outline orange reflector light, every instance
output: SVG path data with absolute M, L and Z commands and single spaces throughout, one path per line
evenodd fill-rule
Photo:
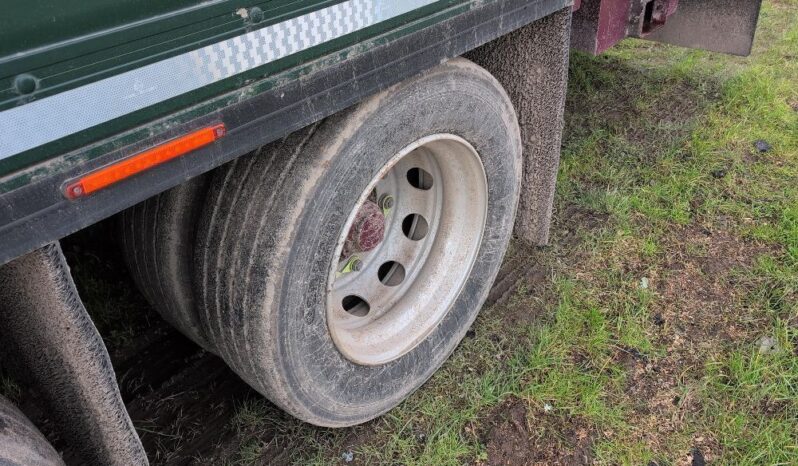
M 93 172 L 67 185 L 64 192 L 65 196 L 69 199 L 75 199 L 86 196 L 125 179 L 211 143 L 226 134 L 225 124 L 218 124 L 210 127 L 206 127 L 147 150 L 141 153 Z

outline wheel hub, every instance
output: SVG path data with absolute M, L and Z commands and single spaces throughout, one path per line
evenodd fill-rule
M 342 259 L 349 257 L 354 254 L 373 250 L 383 241 L 385 230 L 385 217 L 381 208 L 374 201 L 368 200 L 360 207 L 357 213 L 352 227 L 351 227 L 347 236 L 342 255 Z
M 439 134 L 423 138 L 405 148 L 387 162 L 363 192 L 342 230 L 328 281 L 328 326 L 333 340 L 340 352 L 353 362 L 366 365 L 382 364 L 398 358 L 414 348 L 434 330 L 451 308 L 470 273 L 478 252 L 487 217 L 487 181 L 480 157 L 472 146 L 460 137 L 449 134 Z

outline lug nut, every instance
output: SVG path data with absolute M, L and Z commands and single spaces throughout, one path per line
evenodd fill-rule
M 362 261 L 359 259 L 353 259 L 350 266 L 351 270 L 357 272 L 361 270 L 362 268 Z
M 383 211 L 388 210 L 390 210 L 394 205 L 394 200 L 393 196 L 386 194 L 382 196 L 381 197 L 379 203 L 381 208 Z

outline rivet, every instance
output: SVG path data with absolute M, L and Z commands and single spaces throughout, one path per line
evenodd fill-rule
M 262 21 L 264 17 L 263 11 L 258 7 L 254 7 L 249 10 L 249 18 L 252 23 L 258 23 Z
M 27 95 L 32 93 L 38 89 L 39 83 L 37 79 L 33 76 L 29 74 L 21 74 L 16 77 L 14 81 L 14 87 L 16 91 L 19 95 Z

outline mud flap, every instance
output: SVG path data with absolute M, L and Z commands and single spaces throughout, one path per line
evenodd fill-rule
M 744 56 L 750 54 L 762 0 L 679 0 L 677 9 L 661 27 L 644 36 L 645 39 L 674 45 Z
M 523 177 L 514 234 L 518 238 L 531 245 L 544 245 L 548 243 L 562 139 L 569 55 L 571 24 L 571 7 L 568 7 L 501 37 L 467 53 L 466 57 L 489 71 L 501 84 L 507 92 L 517 112 L 522 137 L 524 160 Z
M 108 353 L 78 294 L 59 244 L 52 243 L 0 267 L 0 352 L 29 385 L 36 389 L 49 406 L 50 415 L 60 430 L 61 437 L 80 453 L 85 464 L 109 466 L 146 466 L 148 461 L 141 443 L 122 401 Z

